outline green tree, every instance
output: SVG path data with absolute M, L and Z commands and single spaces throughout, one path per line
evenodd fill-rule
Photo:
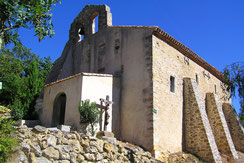
M 80 123 L 83 124 L 90 124 L 91 126 L 91 135 L 94 136 L 95 134 L 95 130 L 94 125 L 99 122 L 101 113 L 100 109 L 98 107 L 95 102 L 90 103 L 90 101 L 88 100 L 84 100 L 86 101 L 82 101 L 81 105 L 79 105 L 80 119 Z
M 0 92 L 0 104 L 5 106 L 9 105 L 9 107 L 12 111 L 12 115 L 17 119 L 25 118 L 30 119 L 35 118 L 33 117 L 35 102 L 41 91 L 47 77 L 52 67 L 52 63 L 49 57 L 42 59 L 37 55 L 31 52 L 28 48 L 21 46 L 15 46 L 12 50 L 6 49 L 1 49 L 0 60 L 0 79 L 3 83 L 3 88 Z
M 0 54 L 0 81 L 4 83 L 4 86 L 1 91 L 0 89 L 1 94 L 0 98 L 1 104 L 9 104 L 13 103 L 20 93 L 19 87 L 20 89 L 21 85 L 21 78 L 23 71 L 23 63 L 17 58 L 10 56 Z
M 12 134 L 15 129 L 13 127 L 14 121 L 11 121 L 13 120 L 6 118 L 2 118 L 0 115 L 0 163 L 5 162 L 8 157 L 8 154 L 11 152 L 12 148 L 18 144 L 18 142 L 13 136 L 13 134 Z
M 223 72 L 225 76 L 225 82 L 227 86 L 227 90 L 231 92 L 231 96 L 234 97 L 236 96 L 236 92 L 238 92 L 238 95 L 240 99 L 240 107 L 241 105 L 239 116 L 241 122 L 244 126 L 244 62 L 237 62 L 239 63 L 234 63 L 225 67 L 224 72 Z
M 43 85 L 39 84 L 42 83 L 41 79 L 38 78 L 38 69 L 37 64 L 35 59 L 32 61 L 27 69 L 25 78 L 24 79 L 24 83 L 25 83 L 23 92 L 22 97 L 23 101 L 25 99 L 24 103 L 22 104 L 24 105 L 23 107 L 27 109 L 26 112 L 27 112 L 26 115 L 27 115 L 26 118 L 29 119 L 33 116 L 35 101 L 41 90 Z
M 38 36 L 39 41 L 41 40 L 46 36 L 50 36 L 51 38 L 54 34 L 52 20 L 51 22 L 52 14 L 49 12 L 52 10 L 52 6 L 59 2 L 62 2 L 59 0 L 0 0 L 0 50 L 2 47 L 2 45 L 7 45 L 5 44 L 13 43 L 16 45 L 20 45 L 21 43 L 19 38 L 18 29 L 22 27 L 23 28 L 34 29 L 35 31 L 35 36 Z

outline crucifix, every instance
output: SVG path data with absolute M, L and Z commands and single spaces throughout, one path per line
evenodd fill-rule
M 100 105 L 98 105 L 98 107 L 105 110 L 104 123 L 104 131 L 108 130 L 107 129 L 107 126 L 109 122 L 109 118 L 110 116 L 108 112 L 109 106 L 109 105 L 113 103 L 112 101 L 109 101 L 109 97 L 107 94 L 106 99 L 100 98 Z

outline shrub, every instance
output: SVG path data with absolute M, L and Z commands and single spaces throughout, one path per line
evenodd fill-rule
M 0 117 L 0 163 L 6 161 L 8 155 L 11 151 L 14 146 L 17 145 L 17 140 L 13 138 L 13 136 L 12 134 L 14 130 L 13 126 L 12 128 L 14 122 L 10 119 Z
M 94 102 L 90 103 L 90 100 L 86 100 L 81 102 L 81 105 L 79 105 L 80 119 L 80 123 L 83 124 L 90 124 L 91 126 L 91 131 L 90 131 L 92 136 L 96 135 L 95 134 L 95 130 L 94 125 L 99 122 L 100 118 L 101 112 L 96 103 Z
M 23 105 L 19 99 L 18 99 L 14 101 L 13 104 L 8 106 L 11 110 L 11 116 L 12 116 L 14 120 L 18 120 L 23 118 L 26 112 L 26 110 L 25 110 Z

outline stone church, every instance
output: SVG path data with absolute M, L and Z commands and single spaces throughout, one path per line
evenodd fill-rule
M 99 104 L 101 98 L 109 98 L 113 103 L 109 109 L 110 118 L 107 130 L 112 131 L 117 139 L 130 142 L 143 147 L 159 159 L 168 154 L 184 151 L 192 153 L 209 162 L 221 162 L 224 156 L 232 160 L 238 160 L 238 151 L 244 152 L 244 138 L 243 129 L 231 105 L 231 101 L 227 99 L 228 92 L 224 91 L 223 74 L 181 43 L 156 26 L 112 26 L 112 15 L 108 6 L 104 5 L 87 5 L 74 20 L 70 27 L 69 39 L 65 46 L 61 56 L 56 60 L 44 87 L 44 91 L 37 101 L 37 108 L 40 114 L 40 119 L 45 126 L 56 126 L 60 123 L 78 128 L 80 127 L 78 106 L 81 100 L 89 99 Z M 98 17 L 98 28 L 96 32 L 95 18 Z

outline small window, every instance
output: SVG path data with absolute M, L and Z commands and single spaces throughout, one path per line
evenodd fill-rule
M 174 93 L 175 91 L 175 77 L 171 76 L 170 77 L 170 91 Z
M 217 93 L 217 89 L 215 84 L 214 86 L 214 91 L 216 95 Z
M 199 84 L 199 81 L 197 73 L 195 76 L 197 84 Z

